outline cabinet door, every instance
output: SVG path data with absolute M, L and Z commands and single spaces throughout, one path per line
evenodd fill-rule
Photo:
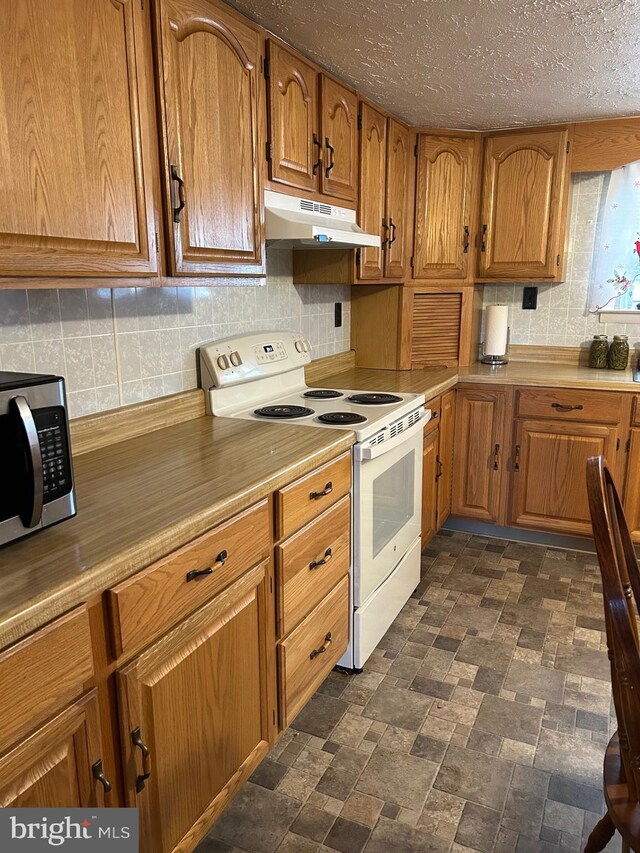
M 437 529 L 438 479 L 438 462 L 439 430 L 436 426 L 425 433 L 423 445 L 423 469 L 422 492 L 422 528 L 421 533 L 422 545 L 423 549 L 436 533 Z
M 268 149 L 269 177 L 272 181 L 302 190 L 315 191 L 318 187 L 318 176 L 322 163 L 322 142 L 318 131 L 317 72 L 299 57 L 275 42 L 268 41 L 269 68 L 268 93 L 268 125 L 269 145 Z
M 420 134 L 418 141 L 413 277 L 417 279 L 465 279 L 469 273 L 468 264 L 471 240 L 472 218 L 472 191 L 474 148 L 474 139 L 462 137 L 435 136 Z
M 453 475 L 454 439 L 456 404 L 456 390 L 451 390 L 442 396 L 440 420 L 440 435 L 438 457 L 438 499 L 437 528 L 439 529 L 450 514 L 451 510 Z
M 549 131 L 506 134 L 486 137 L 485 144 L 482 188 L 481 245 L 479 265 L 480 276 L 513 279 L 554 279 L 560 268 L 563 237 L 562 232 L 566 202 L 568 132 L 565 128 Z
M 4 23 L 0 37 L 0 148 L 4 168 L 0 185 L 0 275 L 35 276 L 143 276 L 157 272 L 156 229 L 152 176 L 154 163 L 151 134 L 153 91 L 149 76 L 148 22 L 139 2 L 129 0 L 7 0 L 2 5 Z
M 358 103 L 356 94 L 342 86 L 330 77 L 321 74 L 321 139 L 324 149 L 320 186 L 323 193 L 354 203 L 357 197 L 358 165 L 358 134 L 357 125 Z
M 619 467 L 618 428 L 597 424 L 521 420 L 516 425 L 513 452 L 513 485 L 511 511 L 511 521 L 519 525 L 565 533 L 591 535 L 591 525 L 586 486 L 586 462 L 591 457 L 603 454 L 615 471 Z
M 386 223 L 384 217 L 386 162 L 386 116 L 365 103 L 361 103 L 362 126 L 360 136 L 360 173 L 358 207 L 358 221 L 360 226 L 366 233 L 381 234 Z M 373 280 L 383 277 L 383 247 L 365 247 L 360 250 L 360 259 L 358 275 L 361 280 Z
M 504 475 L 504 459 L 506 394 L 504 390 L 461 389 L 458 393 L 456 408 L 455 446 L 453 470 L 453 485 L 452 514 L 474 518 L 489 522 L 501 521 L 501 495 L 506 479 Z
M 185 275 L 256 274 L 263 272 L 263 199 L 260 163 L 262 156 L 262 89 L 259 73 L 262 40 L 260 33 L 224 5 L 213 0 L 159 0 L 158 22 L 161 45 L 162 102 L 165 125 L 165 187 L 170 252 L 173 272 Z
M 275 726 L 274 629 L 274 603 L 267 563 L 259 564 L 119 672 L 123 748 L 125 756 L 125 788 L 129 805 L 140 807 L 142 853 L 167 853 L 181 843 L 181 849 L 192 849 L 234 793 L 266 753 Z
M 625 513 L 632 536 L 635 542 L 640 541 L 640 490 L 638 486 L 638 473 L 640 469 L 640 429 L 631 429 L 625 495 Z
M 104 786 L 95 777 L 98 773 L 97 762 L 101 762 L 101 749 L 98 701 L 94 691 L 69 707 L 62 713 L 0 758 L 0 808 L 67 808 L 109 805 Z
M 410 138 L 408 129 L 390 117 L 388 124 L 386 176 L 386 197 L 385 201 L 387 230 L 386 235 L 387 239 L 384 255 L 384 277 L 402 279 L 405 272 L 407 229 L 407 199 L 406 190 L 408 178 Z

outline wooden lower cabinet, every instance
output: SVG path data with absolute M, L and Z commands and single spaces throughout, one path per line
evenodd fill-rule
M 640 487 L 638 474 L 640 470 L 640 429 L 632 428 L 630 432 L 627 474 L 625 492 L 625 513 L 633 539 L 637 542 L 640 541 Z
M 451 390 L 442 396 L 441 402 L 438 459 L 438 471 L 437 530 L 440 528 L 451 512 L 453 477 L 454 446 L 456 408 L 456 390 Z
M 274 605 L 271 566 L 267 560 L 251 570 L 118 672 L 127 803 L 140 809 L 140 848 L 143 853 L 163 853 L 192 850 L 243 782 L 267 752 L 275 733 L 275 669 L 273 653 Z
M 502 520 L 505 488 L 507 484 L 505 473 L 505 451 L 507 392 L 505 388 L 488 388 L 470 387 L 457 390 L 453 475 L 452 514 L 498 523 Z
M 96 693 L 92 692 L 77 701 L 9 752 L 0 757 L 0 808 L 66 808 L 110 805 L 109 796 L 105 796 L 105 786 L 96 778 L 102 756 L 98 704 Z
M 423 549 L 436 533 L 438 528 L 438 472 L 439 428 L 433 428 L 425 432 L 423 446 L 422 512 L 422 543 Z

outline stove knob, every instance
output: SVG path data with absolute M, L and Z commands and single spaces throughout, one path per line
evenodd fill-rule
M 218 367 L 222 370 L 226 370 L 229 366 L 229 361 L 226 355 L 220 355 L 217 359 L 217 363 Z
M 238 352 L 237 351 L 232 353 L 231 352 L 230 358 L 231 364 L 236 367 L 241 365 L 243 363 L 241 358 Z
M 310 352 L 312 348 L 310 343 L 306 338 L 303 342 L 304 351 L 306 352 Z
M 304 342 L 301 340 L 297 340 L 295 343 L 295 348 L 297 352 L 301 353 L 305 351 Z

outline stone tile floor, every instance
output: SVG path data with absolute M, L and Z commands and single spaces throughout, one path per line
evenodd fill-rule
M 318 853 L 325 850 L 346 853 L 434 853 L 469 850 L 526 853 L 579 849 L 604 810 L 600 772 L 605 745 L 616 724 L 610 716 L 610 690 L 598 565 L 594 555 L 442 531 L 423 553 L 423 580 L 359 676 L 332 673 L 198 848 L 197 853 Z M 617 839 L 606 850 L 620 850 Z

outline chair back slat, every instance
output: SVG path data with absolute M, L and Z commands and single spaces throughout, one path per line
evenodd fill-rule
M 587 465 L 587 490 L 595 543 L 602 579 L 608 653 L 611 664 L 612 690 L 618 725 L 621 756 L 630 794 L 637 802 L 640 789 L 640 649 L 637 621 L 640 598 L 640 578 L 637 559 L 620 499 L 610 469 L 602 456 L 589 459 Z

